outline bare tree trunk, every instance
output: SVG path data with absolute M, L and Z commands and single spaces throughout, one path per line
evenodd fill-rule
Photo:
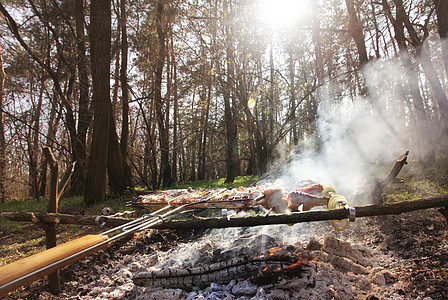
M 6 170 L 6 144 L 4 126 L 3 109 L 4 111 L 3 93 L 6 74 L 4 70 L 3 63 L 2 47 L 0 42 L 0 202 L 5 203 L 7 199 L 6 188 L 5 190 Z
M 128 165 L 125 159 L 122 154 L 120 147 L 113 117 L 111 112 L 109 123 L 109 139 L 108 146 L 107 163 L 107 167 L 109 182 L 109 186 L 112 193 L 119 194 L 123 194 L 125 190 L 131 186 L 130 177 L 130 170 Z
M 169 158 L 169 129 L 166 125 L 165 115 L 169 113 L 168 109 L 164 114 L 164 105 L 162 95 L 162 77 L 166 55 L 166 51 L 165 47 L 167 34 L 167 13 L 165 9 L 165 5 L 161 3 L 157 4 L 156 28 L 158 39 L 158 51 L 155 64 L 155 73 L 154 94 L 156 114 L 159 131 L 159 138 L 161 157 L 161 163 L 160 167 L 162 183 L 164 187 L 169 187 L 172 183 L 171 170 Z
M 108 151 L 110 117 L 111 113 L 110 90 L 110 65 L 111 33 L 111 2 L 108 0 L 99 0 L 91 2 L 91 22 L 90 29 L 91 57 L 92 73 L 94 114 L 92 142 L 87 173 L 84 202 L 88 205 L 97 203 L 105 199 L 106 189 L 106 174 Z
M 375 36 L 375 41 L 374 45 L 375 51 L 375 55 L 376 59 L 380 59 L 381 58 L 379 49 L 380 47 L 380 41 L 379 43 L 381 33 L 379 28 L 376 14 L 377 15 L 375 7 L 375 4 L 373 0 L 370 1 L 371 8 L 371 12 L 372 20 L 374 28 Z
M 292 136 L 293 144 L 294 146 L 298 145 L 297 121 L 296 118 L 296 102 L 295 79 L 294 64 L 293 45 L 291 44 L 288 49 L 289 55 L 289 78 L 290 82 L 289 86 L 290 90 L 291 114 L 291 122 Z
M 404 8 L 402 0 L 393 0 L 397 8 L 402 14 L 404 24 L 409 34 L 411 44 L 416 50 L 420 63 L 431 86 L 435 98 L 440 110 L 440 115 L 445 132 L 448 132 L 448 99 L 432 62 L 430 56 L 429 45 L 425 41 L 429 35 L 428 24 L 429 20 L 426 20 L 425 25 L 422 27 L 424 32 L 423 36 L 420 38 Z
M 274 145 L 274 125 L 275 105 L 274 103 L 275 101 L 274 96 L 275 98 L 274 91 L 274 80 L 275 82 L 274 74 L 274 70 L 273 49 L 273 44 L 272 42 L 270 43 L 269 62 L 270 75 L 269 94 L 269 142 L 272 149 Z
M 121 0 L 121 33 L 122 37 L 121 42 L 121 60 L 120 78 L 122 95 L 122 122 L 121 141 L 121 145 L 120 143 L 122 157 L 126 160 L 127 156 L 128 141 L 129 131 L 129 102 L 128 81 L 127 77 L 128 55 L 127 23 L 126 4 L 126 0 Z
M 445 73 L 448 78 L 448 1 L 444 0 L 434 0 L 435 7 L 437 18 L 438 31 L 440 38 L 442 48 L 442 52 L 445 69 Z
M 429 45 L 425 41 L 429 35 L 428 24 L 429 20 L 428 19 L 422 27 L 424 33 L 422 37 L 419 36 L 404 8 L 402 0 L 394 0 L 397 10 L 401 13 L 403 22 L 409 34 L 410 42 L 415 49 L 417 53 L 420 63 L 431 86 L 432 90 L 440 109 L 442 120 L 446 128 L 448 128 L 448 100 L 444 90 L 443 89 L 430 57 Z
M 202 125 L 202 132 L 201 143 L 199 153 L 198 176 L 198 180 L 203 180 L 206 176 L 206 150 L 208 135 L 209 121 L 209 117 L 211 97 L 211 92 L 213 84 L 213 77 L 208 74 L 208 83 L 206 88 L 207 90 L 206 102 L 206 106 L 202 112 L 203 117 L 201 127 Z M 213 63 L 211 63 L 211 69 L 213 69 Z
M 236 176 L 237 158 L 237 126 L 235 114 L 235 109 L 231 104 L 235 102 L 231 100 L 234 95 L 234 62 L 232 42 L 232 32 L 227 21 L 229 12 L 227 0 L 224 0 L 224 11 L 226 11 L 225 29 L 226 44 L 227 80 L 223 89 L 224 107 L 224 115 L 226 131 L 226 169 L 227 173 L 225 182 L 229 183 L 233 182 Z
M 81 195 L 84 193 L 87 164 L 86 142 L 87 138 L 87 132 L 91 119 L 89 95 L 89 89 L 88 70 L 87 66 L 88 62 L 86 57 L 85 34 L 85 29 L 84 25 L 85 21 L 84 8 L 84 0 L 76 0 L 75 3 L 74 15 L 75 21 L 77 56 L 78 56 L 77 65 L 79 87 L 78 106 L 79 104 L 77 131 L 76 132 L 73 147 L 72 160 L 77 162 L 75 168 L 71 181 L 69 193 L 71 195 Z
M 394 28 L 395 34 L 395 38 L 399 47 L 400 53 L 400 59 L 407 76 L 408 82 L 408 86 L 412 95 L 413 103 L 416 112 L 417 120 L 417 128 L 419 141 L 420 157 L 423 162 L 430 162 L 435 160 L 435 153 L 433 139 L 431 135 L 430 125 L 424 106 L 424 101 L 421 95 L 419 88 L 417 72 L 412 66 L 409 52 L 406 43 L 406 39 L 404 33 L 404 20 L 406 16 L 403 7 L 397 6 L 396 18 L 393 17 L 387 0 L 382 0 L 383 9 L 386 15 L 390 20 Z
M 39 141 L 40 122 L 40 118 L 42 110 L 42 106 L 44 87 L 45 82 L 42 82 L 38 96 L 37 103 L 33 103 L 33 108 L 31 112 L 32 116 L 31 117 L 28 140 L 29 166 L 30 193 L 31 196 L 39 202 L 40 191 L 39 190 L 39 182 L 38 180 L 39 176 L 38 163 L 40 154 Z M 34 85 L 30 84 L 31 88 Z M 35 97 L 31 96 L 32 100 Z M 33 93 L 33 90 L 30 91 Z
M 172 67 L 173 75 L 172 73 L 173 87 L 173 119 L 173 145 L 172 168 L 172 178 L 173 182 L 178 182 L 178 167 L 177 169 L 178 161 L 178 129 L 179 118 L 178 95 L 177 68 L 176 57 L 174 51 L 174 47 L 171 47 L 171 55 Z M 173 35 L 171 32 L 171 45 L 173 45 Z
M 368 58 L 367 51 L 365 43 L 365 38 L 362 25 L 360 21 L 357 16 L 354 5 L 354 0 L 345 0 L 348 12 L 349 18 L 349 23 L 348 28 L 351 35 L 356 45 L 358 51 L 359 63 L 359 67 L 362 73 L 364 67 L 368 62 Z M 361 85 L 361 94 L 367 95 L 367 89 L 365 85 Z
M 48 123 L 47 136 L 46 146 L 52 148 L 55 138 L 57 129 L 61 116 L 61 111 L 57 117 L 57 113 L 58 105 L 56 100 L 56 96 L 55 94 L 53 99 L 50 114 L 50 118 Z M 46 189 L 47 185 L 47 170 L 48 162 L 44 155 L 42 157 L 41 162 L 41 171 L 39 183 L 40 183 L 40 193 L 39 191 L 40 196 L 45 196 Z
M 316 58 L 316 68 L 317 86 L 321 86 L 324 82 L 325 75 L 324 72 L 324 58 L 322 50 L 322 39 L 320 33 L 320 20 L 318 16 L 318 5 L 316 1 L 312 1 L 313 5 L 312 13 L 312 38 L 314 46 Z M 317 151 L 320 151 L 322 143 L 319 135 L 315 135 Z
M 363 27 L 360 21 L 357 16 L 354 5 L 354 0 L 345 0 L 348 12 L 349 18 L 349 31 L 353 38 L 357 47 L 358 51 L 360 66 L 361 70 L 364 65 L 368 63 L 367 49 L 365 43 L 365 37 L 363 31 Z
M 122 90 L 122 135 L 121 144 L 120 144 L 116 130 L 116 115 L 112 114 L 117 110 L 115 103 L 119 101 L 115 99 L 111 105 L 111 112 L 109 124 L 109 133 L 108 156 L 107 170 L 108 170 L 109 185 L 111 192 L 115 194 L 123 194 L 125 190 L 131 186 L 130 175 L 130 169 L 126 161 L 127 145 L 127 141 L 129 133 L 129 127 L 128 116 L 129 108 L 128 99 L 127 76 L 127 37 L 126 32 L 123 32 L 123 28 L 126 29 L 126 13 L 125 0 L 121 0 L 121 13 L 119 21 L 119 26 L 121 29 L 122 38 L 121 49 L 121 69 L 119 66 L 119 51 L 117 51 L 116 64 L 116 73 L 120 72 L 120 76 L 116 80 L 116 91 L 114 87 L 114 97 L 118 98 L 118 87 L 120 82 Z

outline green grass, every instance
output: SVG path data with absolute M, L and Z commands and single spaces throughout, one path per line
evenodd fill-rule
M 403 182 L 390 184 L 383 191 L 383 198 L 387 204 L 387 202 L 396 202 L 427 197 L 443 195 L 448 194 L 448 155 L 442 155 L 437 158 L 436 163 L 424 168 L 421 165 L 418 161 L 409 161 L 408 165 L 405 165 L 399 175 L 399 177 L 403 179 Z
M 182 189 L 190 187 L 194 189 L 203 188 L 224 188 L 222 187 L 233 188 L 243 186 L 248 186 L 257 180 L 258 176 L 253 175 L 251 176 L 242 176 L 236 177 L 234 183 L 225 183 L 225 178 L 218 179 L 214 180 L 204 180 L 182 183 L 177 183 L 170 187 L 170 189 Z

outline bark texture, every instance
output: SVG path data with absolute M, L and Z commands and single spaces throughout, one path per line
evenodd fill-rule
M 107 0 L 99 0 L 91 2 L 91 20 L 90 31 L 92 76 L 93 88 L 93 97 L 94 115 L 92 140 L 86 180 L 84 202 L 88 205 L 92 205 L 105 199 L 106 191 L 106 173 L 108 152 L 110 119 L 111 114 L 110 91 L 110 60 L 111 38 L 111 2 Z

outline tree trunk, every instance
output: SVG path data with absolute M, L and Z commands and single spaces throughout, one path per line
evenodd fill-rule
M 413 67 L 409 52 L 406 43 L 406 38 L 404 34 L 404 20 L 406 16 L 403 7 L 397 6 L 396 18 L 393 17 L 387 0 L 382 0 L 383 9 L 386 15 L 390 20 L 393 26 L 395 33 L 395 38 L 399 47 L 400 53 L 400 59 L 408 81 L 408 87 L 412 96 L 414 106 L 417 118 L 417 132 L 419 141 L 420 159 L 425 163 L 430 162 L 435 160 L 435 155 L 433 139 L 431 135 L 430 125 L 424 106 L 424 101 L 420 93 L 417 73 Z
M 109 183 L 110 190 L 112 193 L 122 195 L 125 191 L 125 190 L 131 186 L 130 177 L 130 170 L 128 165 L 125 159 L 122 154 L 115 127 L 114 119 L 110 111 L 109 130 L 109 137 L 107 159 L 107 167 Z
M 128 55 L 128 49 L 127 26 L 126 0 L 121 0 L 121 33 L 122 37 L 121 42 L 121 60 L 120 79 L 122 95 L 122 126 L 120 146 L 123 159 L 126 160 L 127 156 L 128 141 L 129 131 L 129 104 L 128 81 L 127 77 Z
M 289 55 L 289 78 L 290 82 L 289 86 L 290 90 L 289 96 L 290 94 L 291 110 L 291 122 L 292 136 L 293 144 L 294 146 L 298 145 L 297 121 L 296 118 L 296 103 L 295 82 L 294 62 L 293 51 L 293 45 L 291 44 L 288 49 Z
M 30 195 L 38 202 L 40 197 L 39 182 L 38 180 L 39 176 L 38 163 L 40 154 L 39 141 L 40 122 L 40 118 L 42 110 L 42 105 L 44 89 L 45 82 L 42 82 L 38 96 L 37 103 L 33 103 L 33 110 L 31 111 L 32 115 L 30 124 L 28 140 L 29 166 Z M 31 90 L 31 99 L 34 99 L 33 90 Z M 32 83 L 30 86 L 33 87 Z
M 4 111 L 3 93 L 6 74 L 4 70 L 3 64 L 2 47 L 0 42 L 0 202 L 5 203 L 7 199 L 5 184 L 6 176 L 6 144 L 4 126 L 3 109 Z
M 367 51 L 365 43 L 365 38 L 362 25 L 360 21 L 357 16 L 354 5 L 354 0 L 345 0 L 349 17 L 348 29 L 356 45 L 358 51 L 359 63 L 359 69 L 363 72 L 364 67 L 368 62 L 368 58 Z M 365 85 L 361 85 L 360 87 L 362 95 L 367 95 L 367 89 Z
M 171 49 L 171 56 L 173 75 L 172 74 L 173 86 L 173 103 L 174 101 L 173 108 L 173 145 L 172 168 L 172 178 L 173 182 L 178 182 L 178 167 L 177 169 L 178 161 L 178 134 L 179 114 L 178 109 L 179 111 L 178 98 L 178 89 L 177 68 L 176 57 L 174 51 L 174 46 Z M 171 32 L 171 45 L 173 45 L 173 35 Z
M 116 117 L 113 113 L 115 108 L 112 102 L 111 107 L 111 112 L 109 124 L 108 164 L 107 165 L 108 175 L 110 191 L 115 194 L 123 194 L 127 188 L 131 187 L 130 174 L 130 169 L 127 163 L 126 159 L 129 130 L 128 114 L 129 112 L 128 93 L 127 80 L 127 56 L 128 48 L 126 29 L 126 13 L 125 0 L 121 0 L 121 15 L 119 21 L 119 26 L 121 29 L 122 38 L 121 49 L 121 68 L 117 68 L 116 73 L 120 72 L 119 79 L 121 85 L 122 95 L 122 130 L 121 143 L 119 142 L 115 124 Z M 119 55 L 117 50 L 117 67 L 119 64 Z M 114 92 L 118 98 L 118 81 L 117 83 L 117 91 Z
M 211 96 L 211 92 L 213 83 L 213 77 L 209 75 L 208 76 L 207 94 L 206 99 L 206 106 L 202 113 L 203 114 L 202 129 L 202 135 L 200 149 L 199 153 L 198 176 L 198 180 L 203 180 L 206 176 L 206 149 L 208 136 L 208 132 L 209 124 L 208 124 L 210 108 Z M 213 64 L 211 64 L 211 69 L 213 68 Z
M 423 37 L 419 37 L 412 23 L 403 6 L 402 0 L 393 0 L 400 12 L 402 12 L 404 24 L 409 34 L 411 43 L 417 53 L 420 63 L 429 82 L 440 111 L 440 116 L 446 133 L 448 130 L 448 100 L 437 73 L 431 60 L 429 45 L 426 41 L 428 34 L 427 21 L 423 27 L 424 34 Z
M 235 113 L 236 113 L 236 108 L 232 107 L 232 103 L 236 103 L 232 99 L 234 96 L 234 61 L 233 50 L 232 31 L 228 22 L 226 22 L 225 29 L 226 47 L 227 75 L 226 73 L 227 79 L 223 90 L 224 106 L 224 114 L 226 133 L 226 183 L 233 183 L 236 176 L 236 171 L 238 155 L 237 142 L 237 125 Z M 224 9 L 227 13 L 225 17 L 227 21 L 229 12 L 228 7 L 228 1 L 224 1 Z
M 53 100 L 51 103 L 50 119 L 49 119 L 47 131 L 47 137 L 46 146 L 52 148 L 53 146 L 60 117 L 56 118 L 56 110 L 58 107 L 57 101 Z M 41 171 L 39 183 L 40 185 L 40 193 L 39 191 L 40 196 L 45 196 L 46 189 L 47 185 L 47 170 L 48 162 L 44 155 L 42 157 L 41 162 Z
M 70 189 L 68 193 L 71 195 L 82 195 L 84 191 L 87 161 L 86 146 L 87 131 L 90 124 L 91 116 L 89 106 L 89 85 L 85 41 L 85 30 L 84 25 L 85 21 L 83 0 L 76 0 L 75 5 L 74 14 L 76 35 L 77 59 L 77 70 L 79 89 L 78 103 L 79 107 L 78 114 L 78 122 L 73 145 L 72 146 L 72 160 L 77 162 L 74 173 L 71 179 Z
M 273 46 L 272 40 L 270 44 L 269 61 L 270 78 L 269 89 L 269 142 L 272 149 L 274 145 L 274 124 L 275 108 L 274 81 L 275 83 L 274 71 Z
M 437 18 L 438 33 L 439 33 L 442 51 L 443 58 L 445 69 L 445 73 L 448 78 L 448 1 L 444 0 L 434 0 L 435 7 Z
M 349 18 L 349 24 L 348 29 L 354 40 L 358 51 L 359 60 L 360 64 L 360 70 L 368 63 L 368 58 L 367 51 L 365 43 L 365 37 L 363 31 L 363 27 L 360 21 L 357 16 L 354 5 L 354 0 L 345 0 L 348 12 Z
M 171 170 L 169 158 L 169 128 L 167 128 L 165 120 L 166 116 L 164 112 L 164 106 L 162 94 L 162 76 L 165 62 L 166 54 L 165 46 L 167 34 L 167 18 L 164 4 L 158 2 L 157 6 L 156 27 L 158 42 L 158 52 L 156 58 L 155 69 L 154 95 L 157 121 L 159 129 L 159 138 L 161 157 L 161 161 L 160 168 L 162 183 L 165 188 L 172 184 Z M 170 113 L 167 109 L 166 114 Z
M 99 202 L 105 199 L 106 189 L 106 174 L 109 134 L 110 118 L 111 113 L 110 92 L 110 65 L 111 33 L 111 2 L 107 0 L 100 0 L 91 2 L 91 16 L 90 35 L 93 94 L 94 116 L 92 141 L 86 180 L 84 201 L 88 206 Z

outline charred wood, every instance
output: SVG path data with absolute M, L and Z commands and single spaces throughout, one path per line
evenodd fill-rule
M 293 267 L 290 266 L 297 260 L 291 257 L 257 257 L 253 258 L 244 256 L 228 260 L 193 268 L 174 269 L 168 268 L 160 270 L 141 272 L 135 275 L 133 279 L 135 285 L 151 287 L 176 288 L 181 288 L 189 291 L 193 287 L 206 287 L 211 283 L 226 284 L 235 279 L 242 279 L 251 278 L 252 281 L 259 282 L 270 283 L 282 274 L 294 273 L 294 276 L 299 277 L 307 272 L 307 265 L 303 264 Z

